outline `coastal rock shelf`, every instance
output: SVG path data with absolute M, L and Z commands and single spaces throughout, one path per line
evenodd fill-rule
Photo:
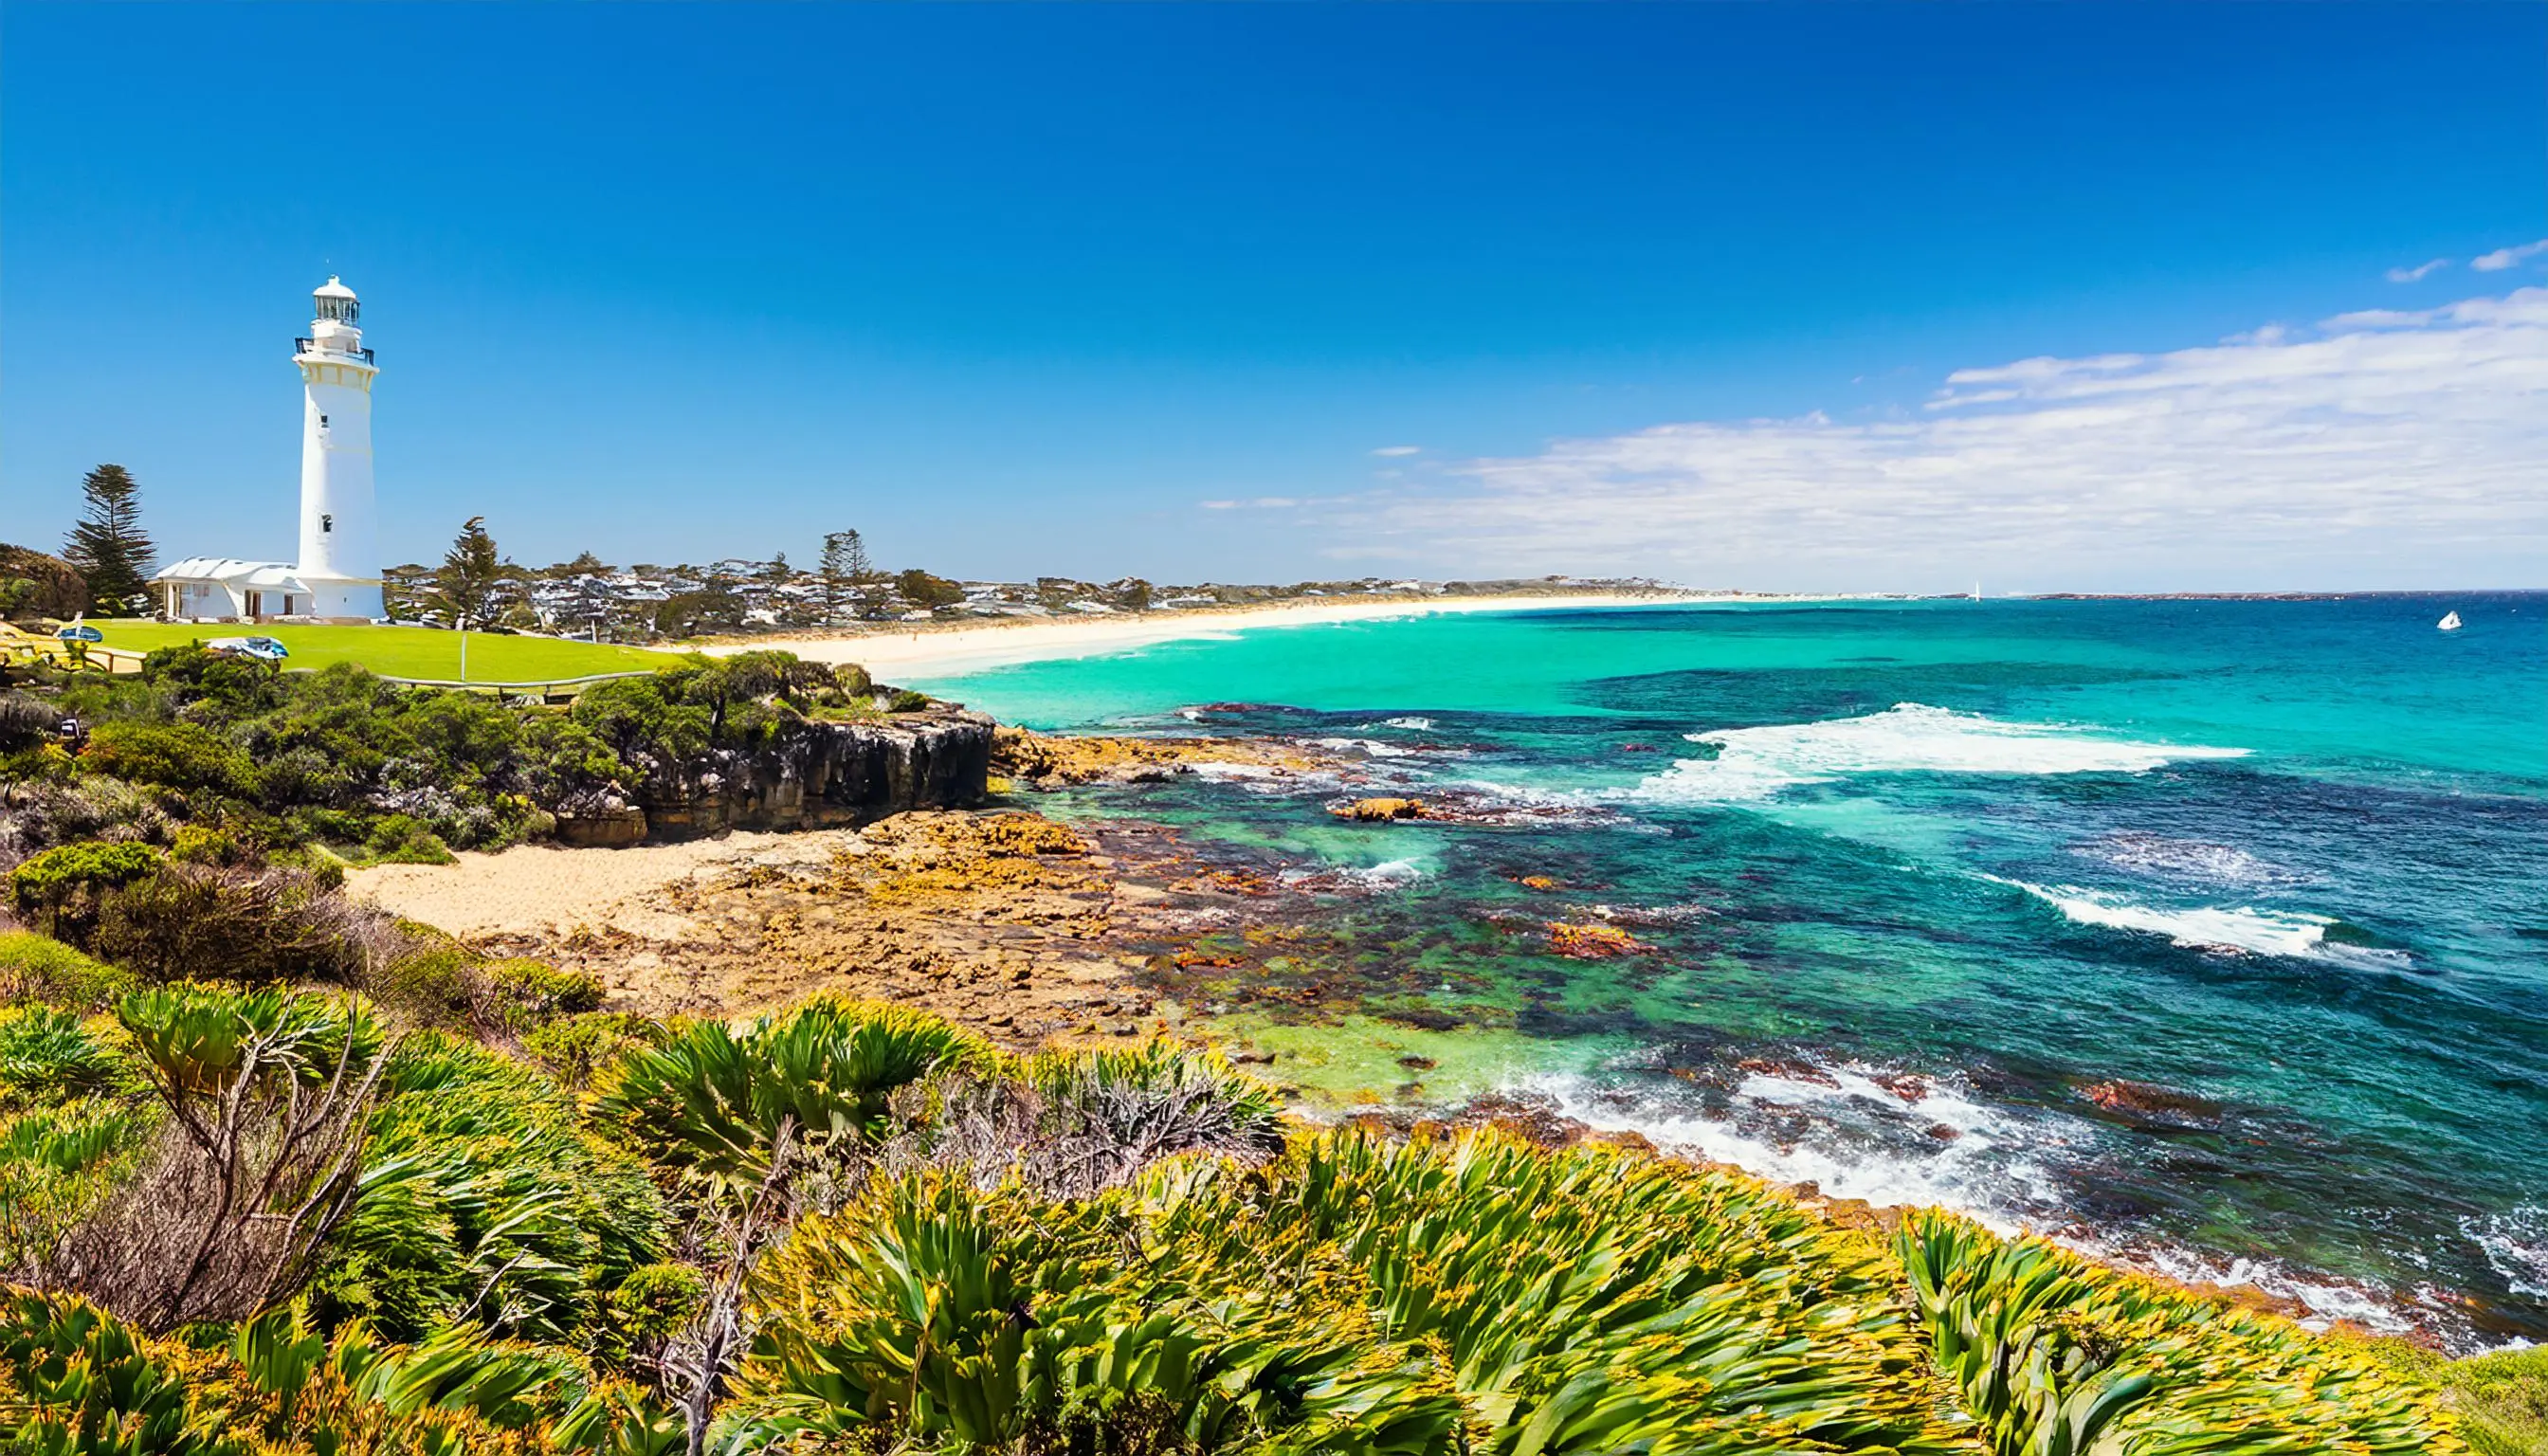
M 793 721 L 778 730 L 774 742 L 754 750 L 713 749 L 691 762 L 655 768 L 633 800 L 604 800 L 558 817 L 557 838 L 571 847 L 619 846 L 654 839 L 681 839 L 732 830 L 818 828 L 861 824 L 907 810 L 973 807 L 984 800 L 995 725 L 986 715 L 943 710 L 884 722 Z

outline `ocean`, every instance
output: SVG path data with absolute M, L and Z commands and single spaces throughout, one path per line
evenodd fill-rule
M 1063 819 L 1150 823 L 1332 891 L 1283 930 L 1278 956 L 1231 932 L 1232 968 L 1168 987 L 1338 1104 L 1528 1093 L 1576 1118 L 1853 1199 L 1941 1203 L 2188 1278 L 2256 1285 L 2328 1317 L 2430 1329 L 2462 1348 L 2548 1337 L 2548 593 L 2463 593 L 2298 600 L 2037 600 L 1777 603 L 1474 614 L 1232 632 L 1101 657 L 999 668 L 916 684 L 1040 729 L 1270 735 L 1350 753 L 1354 780 L 1219 774 L 1048 794 L 1035 805 Z M 1468 806 L 1467 823 L 1346 824 L 1326 811 L 1339 797 L 1383 792 Z M 1616 931 L 1610 956 L 1564 955 L 1548 924 Z

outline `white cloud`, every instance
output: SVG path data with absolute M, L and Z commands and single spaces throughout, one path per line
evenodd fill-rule
M 2504 271 L 2525 259 L 2548 251 L 2548 238 L 2529 243 L 2498 249 L 2473 259 L 2470 265 L 2474 270 L 2485 272 Z
M 1404 457 L 1415 455 L 1421 452 L 1421 447 L 1413 445 L 1393 445 L 1374 449 L 1369 453 L 1378 457 Z
M 2375 311 L 2171 353 L 2035 359 L 1956 371 L 1918 416 L 1836 421 L 1817 412 L 1796 418 L 1672 423 L 1613 437 L 1562 440 L 1534 457 L 1468 461 L 1443 486 L 1392 488 L 1320 505 L 1310 517 L 1351 554 L 1412 556 L 1467 571 L 1653 572 L 1686 581 L 1824 590 L 1928 589 L 1986 570 L 2042 590 L 2089 582 L 2140 586 L 2476 585 L 2511 572 L 2538 582 L 2548 547 L 2548 288 L 2422 311 Z
M 2412 268 L 2395 267 L 2387 270 L 2386 277 L 2393 283 L 2411 283 L 2419 281 L 2436 270 L 2449 266 L 2451 260 L 2444 258 L 2435 258 Z
M 1297 507 L 1305 502 L 1297 499 L 1281 497 L 1260 497 L 1246 500 L 1212 500 L 1199 502 L 1201 508 L 1217 510 L 1239 509 L 1283 509 Z

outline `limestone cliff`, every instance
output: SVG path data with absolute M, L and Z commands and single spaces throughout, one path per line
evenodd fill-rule
M 630 795 L 601 796 L 559 813 L 557 836 L 570 845 L 625 845 L 651 838 L 677 840 L 733 829 L 814 828 L 861 823 L 911 809 L 971 807 L 984 800 L 995 723 L 985 715 L 942 708 L 875 721 L 792 720 L 776 727 L 768 743 L 751 749 L 713 748 L 679 764 L 649 763 L 644 780 Z

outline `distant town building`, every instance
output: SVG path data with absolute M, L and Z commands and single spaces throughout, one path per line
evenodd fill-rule
M 294 360 L 303 378 L 305 402 L 298 565 L 194 557 L 176 562 L 153 579 L 154 593 L 166 618 L 186 621 L 272 620 L 373 621 L 386 616 L 377 544 L 370 423 L 371 391 L 378 372 L 372 350 L 362 346 L 357 296 L 333 276 L 316 292 L 311 335 L 297 339 Z

